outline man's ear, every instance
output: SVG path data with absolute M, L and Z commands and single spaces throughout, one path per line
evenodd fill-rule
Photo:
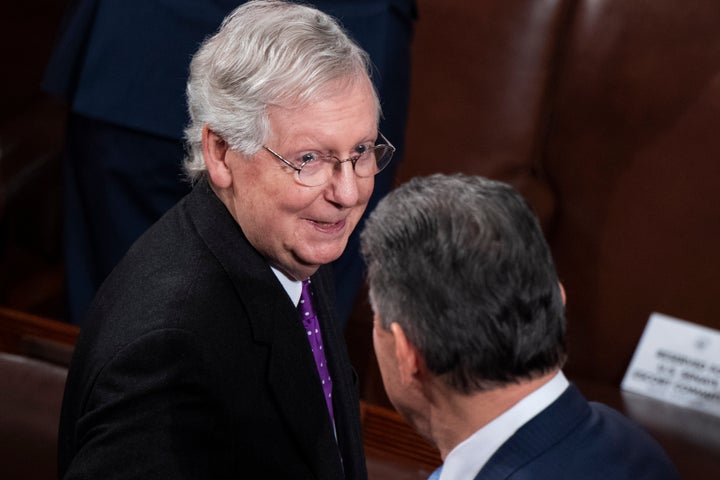
M 211 180 L 214 185 L 220 188 L 228 188 L 232 183 L 232 174 L 228 164 L 228 157 L 229 147 L 226 141 L 213 131 L 212 131 L 207 124 L 203 126 L 202 139 L 203 154 L 208 173 Z
M 562 299 L 563 305 L 566 305 L 566 293 L 564 287 L 561 282 L 558 282 Z
M 390 330 L 394 337 L 395 343 L 395 353 L 401 381 L 402 385 L 406 386 L 416 381 L 421 361 L 419 353 L 414 345 L 409 341 L 402 328 L 397 322 L 390 325 Z

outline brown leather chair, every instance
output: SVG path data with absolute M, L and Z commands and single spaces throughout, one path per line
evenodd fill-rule
M 59 417 L 67 369 L 58 365 L 24 356 L 0 352 L 0 463 L 3 480 L 48 480 L 57 478 L 56 454 Z
M 0 307 L 0 477 L 4 480 L 47 480 L 57 478 L 56 468 L 57 431 L 67 369 L 79 330 L 76 326 Z

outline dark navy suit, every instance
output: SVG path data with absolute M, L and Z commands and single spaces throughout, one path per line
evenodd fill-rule
M 237 0 L 79 0 L 73 4 L 65 22 L 65 27 L 46 71 L 45 89 L 68 98 L 72 111 L 68 125 L 65 171 L 65 245 L 71 322 L 81 323 L 84 313 L 98 286 L 136 238 L 190 189 L 181 179 L 181 161 L 184 155 L 182 133 L 187 120 L 184 92 L 189 61 L 203 39 L 217 29 L 225 15 L 242 2 Z M 402 154 L 409 96 L 410 48 L 416 11 L 415 0 L 318 0 L 310 3 L 337 17 L 369 54 L 376 67 L 374 78 L 383 105 L 384 117 L 380 129 L 398 148 L 396 160 L 376 179 L 375 191 L 368 207 L 368 213 L 390 188 L 397 163 Z M 339 319 L 342 324 L 346 319 L 362 279 L 362 262 L 357 252 L 359 227 L 351 238 L 346 254 L 337 261 Z
M 520 429 L 497 450 L 474 479 L 479 480 L 500 480 L 504 479 L 521 480 L 679 480 L 679 474 L 662 449 L 646 432 L 618 412 L 604 405 L 587 401 L 572 384 L 556 401 Z

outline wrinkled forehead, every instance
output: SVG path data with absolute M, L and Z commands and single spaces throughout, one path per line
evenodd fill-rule
M 321 101 L 353 94 L 360 91 L 365 95 L 372 97 L 372 102 L 375 107 L 375 115 L 379 121 L 381 113 L 381 107 L 378 95 L 373 83 L 366 74 L 339 77 L 321 84 L 313 85 L 294 92 L 288 92 L 283 97 L 268 105 L 269 109 L 275 107 L 281 109 L 296 111 L 303 110 Z

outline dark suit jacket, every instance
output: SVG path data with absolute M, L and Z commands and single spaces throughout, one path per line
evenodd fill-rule
M 646 432 L 616 411 L 602 404 L 588 403 L 574 386 L 570 386 L 556 401 L 520 429 L 498 449 L 474 479 L 479 480 L 494 480 L 505 479 L 522 480 L 557 479 L 580 480 L 677 480 L 680 476 L 662 449 Z
M 296 309 L 264 259 L 250 246 L 236 222 L 204 181 L 138 240 L 100 289 L 77 345 L 67 383 L 60 426 L 59 467 L 61 477 L 102 479 L 123 478 L 197 479 L 210 478 L 364 479 L 366 475 L 359 420 L 359 402 L 348 355 L 332 320 L 332 280 L 324 267 L 313 277 L 321 325 L 332 378 L 337 437 L 336 441 L 309 344 Z

